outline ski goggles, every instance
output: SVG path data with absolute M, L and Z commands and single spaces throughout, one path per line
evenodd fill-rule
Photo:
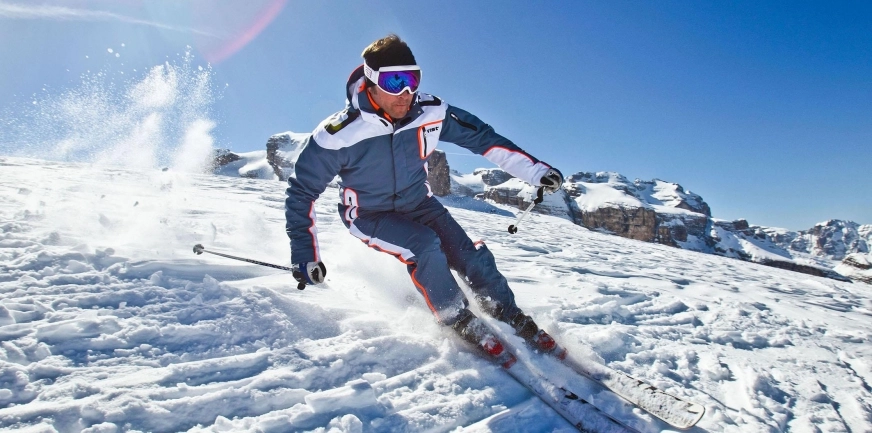
M 415 65 L 397 66 L 383 67 L 375 70 L 364 63 L 364 74 L 368 79 L 376 84 L 381 90 L 390 95 L 397 96 L 408 90 L 410 94 L 415 93 L 419 86 L 422 74 L 419 66 Z

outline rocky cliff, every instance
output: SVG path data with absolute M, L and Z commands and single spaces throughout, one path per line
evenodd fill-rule
M 839 273 L 848 277 L 853 280 L 864 282 L 868 284 L 872 284 L 872 255 L 867 255 L 856 253 L 848 255 L 834 270 Z
M 704 244 L 709 224 L 710 208 L 700 196 L 684 190 L 680 185 L 659 180 L 647 181 L 636 180 L 632 182 L 618 173 L 601 172 L 597 173 L 577 173 L 568 177 L 563 189 L 541 205 L 534 208 L 536 212 L 564 217 L 587 228 L 647 242 L 656 242 L 689 248 L 697 244 Z M 529 203 L 525 199 L 533 188 L 523 189 L 526 185 L 499 169 L 475 170 L 474 176 L 454 176 L 456 194 L 472 191 L 480 198 L 520 208 Z M 477 177 L 480 184 L 474 185 Z
M 842 280 L 846 278 L 833 270 L 846 253 L 865 252 L 869 244 L 869 227 L 838 221 L 823 223 L 807 231 L 793 232 L 782 229 L 754 226 L 744 220 L 728 221 L 712 218 L 710 206 L 698 195 L 684 189 L 681 185 L 657 179 L 646 181 L 637 179 L 631 182 L 624 176 L 611 172 L 588 173 L 582 172 L 569 176 L 562 192 L 553 195 L 550 201 L 534 208 L 535 212 L 563 217 L 587 228 L 647 242 L 651 242 L 758 263 L 763 265 Z M 498 169 L 475 170 L 473 176 L 453 174 L 453 193 L 472 194 L 479 198 L 521 209 L 526 207 L 528 197 L 534 189 Z
M 427 163 L 428 169 L 428 182 L 434 195 L 439 196 L 445 196 L 451 193 L 450 169 L 448 163 L 445 153 L 439 150 L 435 150 L 430 156 Z
M 622 175 L 614 172 L 601 172 L 595 173 L 581 172 L 568 177 L 565 190 L 577 206 L 578 219 L 585 227 L 605 230 L 628 238 L 677 246 L 689 243 L 693 244 L 704 238 L 711 214 L 709 206 L 700 196 L 684 190 L 680 185 L 660 180 L 644 181 L 637 179 L 632 182 Z
M 304 134 L 289 132 L 285 132 L 269 137 L 266 144 L 266 158 L 269 165 L 279 180 L 286 181 L 293 172 L 296 160 L 310 134 Z

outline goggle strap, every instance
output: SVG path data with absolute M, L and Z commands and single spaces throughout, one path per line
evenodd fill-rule
M 365 77 L 374 83 L 378 84 L 378 78 L 381 72 L 410 71 L 418 71 L 419 76 L 419 80 L 422 75 L 421 68 L 417 65 L 406 65 L 382 67 L 378 69 L 374 69 L 364 62 L 363 66 L 364 66 L 363 72 Z

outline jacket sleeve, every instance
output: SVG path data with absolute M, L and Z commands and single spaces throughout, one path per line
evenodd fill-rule
M 482 121 L 477 117 L 461 109 L 448 105 L 442 130 L 439 140 L 449 142 L 464 147 L 475 153 L 483 156 L 510 174 L 535 186 L 540 186 L 540 180 L 551 166 L 539 160 L 527 153 L 508 139 L 496 133 L 492 127 Z
M 291 260 L 294 264 L 306 262 L 320 261 L 320 255 L 317 236 L 315 207 L 315 201 L 326 188 L 329 183 L 338 173 L 340 169 L 339 150 L 333 150 L 322 148 L 310 135 L 296 162 L 294 173 L 288 180 L 289 186 L 286 191 L 287 197 L 285 203 L 286 229 L 291 245 Z

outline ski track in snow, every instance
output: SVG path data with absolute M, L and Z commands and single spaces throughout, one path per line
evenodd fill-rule
M 475 355 L 434 322 L 399 261 L 371 250 L 348 234 L 335 213 L 336 189 L 328 188 L 316 205 L 322 254 L 329 271 L 326 284 L 297 291 L 289 274 L 216 256 L 192 254 L 196 242 L 219 251 L 288 266 L 289 251 L 283 216 L 283 182 L 125 169 L 0 157 L 0 430 L 42 432 L 193 431 L 331 431 L 532 432 L 573 431 L 572 427 L 503 371 Z M 488 214 L 451 206 L 451 212 L 474 239 L 485 239 L 516 294 L 518 304 L 578 356 L 602 362 L 707 407 L 705 416 L 693 432 L 872 432 L 872 286 L 839 282 L 728 259 L 591 232 L 553 216 L 530 215 L 512 236 L 505 228 L 515 220 L 502 208 Z M 642 432 L 670 431 L 669 427 L 576 376 L 554 361 L 526 352 L 521 357 L 560 379 L 575 392 Z

